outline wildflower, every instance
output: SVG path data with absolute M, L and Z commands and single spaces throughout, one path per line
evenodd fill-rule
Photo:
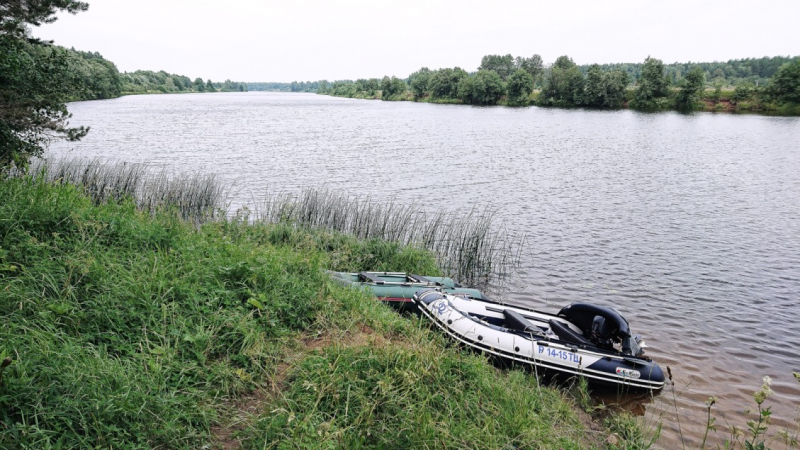
M 754 393 L 754 398 L 757 404 L 761 406 L 768 396 L 775 392 L 770 388 L 771 383 L 771 379 L 769 376 L 765 376 L 760 390 Z
M 716 403 L 717 399 L 716 397 L 712 396 L 708 398 L 708 399 L 706 402 L 706 406 L 709 408 L 713 406 Z

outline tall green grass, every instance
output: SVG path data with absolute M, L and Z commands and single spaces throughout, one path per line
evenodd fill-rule
M 39 176 L 52 183 L 69 184 L 79 187 L 97 204 L 129 198 L 133 198 L 138 208 L 154 213 L 158 209 L 175 208 L 183 219 L 201 222 L 214 219 L 225 215 L 225 206 L 226 188 L 214 175 L 198 174 L 182 174 L 170 175 L 164 170 L 153 172 L 144 164 L 105 162 L 98 159 L 62 158 L 60 159 L 37 159 L 24 171 L 17 171 L 11 175 L 19 177 L 28 176 Z
M 534 376 L 521 372 L 500 372 L 479 357 L 447 346 L 443 337 L 419 323 L 397 315 L 362 292 L 348 290 L 329 282 L 325 267 L 354 271 L 376 266 L 422 273 L 436 267 L 431 253 L 383 241 L 358 239 L 333 232 L 221 219 L 199 225 L 184 219 L 177 210 L 142 211 L 133 198 L 99 203 L 82 188 L 37 177 L 18 177 L 0 180 L 0 360 L 10 360 L 0 368 L 0 448 L 211 448 L 222 444 L 218 428 L 235 427 L 234 438 L 253 448 L 268 443 L 288 447 L 388 447 L 436 445 L 448 448 L 514 446 L 584 448 L 582 427 L 576 420 L 569 400 L 557 391 L 541 388 Z M 255 405 L 255 414 L 232 426 L 230 418 L 243 413 L 232 406 L 249 397 Z
M 256 220 L 265 223 L 292 223 L 303 227 L 330 230 L 355 236 L 361 239 L 377 239 L 425 248 L 433 251 L 443 272 L 463 282 L 474 283 L 504 274 L 518 262 L 521 241 L 514 239 L 503 230 L 495 226 L 492 210 L 443 211 L 427 214 L 419 204 L 403 205 L 390 202 L 376 202 L 369 198 L 356 198 L 325 189 L 310 189 L 297 194 L 286 194 L 269 197 L 256 212 Z
M 304 359 L 291 372 L 284 395 L 272 411 L 264 411 L 244 434 L 247 448 L 385 448 L 500 449 L 504 448 L 563 449 L 585 448 L 586 434 L 572 407 L 557 390 L 545 389 L 540 393 L 530 375 L 518 370 L 500 374 L 479 357 L 459 354 L 445 347 L 436 339 L 420 342 L 423 333 L 415 333 L 406 345 L 370 345 L 362 347 L 331 346 Z
M 248 210 L 228 211 L 225 204 L 227 189 L 214 175 L 186 174 L 169 175 L 166 171 L 152 172 L 146 165 L 108 162 L 73 158 L 35 160 L 26 171 L 12 173 L 14 177 L 36 176 L 53 183 L 74 185 L 84 191 L 96 204 L 132 198 L 137 207 L 152 214 L 161 209 L 175 209 L 183 219 L 199 223 L 231 217 L 262 223 L 283 223 L 309 230 L 325 230 L 348 235 L 364 240 L 377 241 L 427 249 L 435 253 L 440 272 L 468 284 L 478 284 L 504 275 L 518 264 L 522 241 L 511 236 L 495 223 L 493 211 L 488 209 L 427 212 L 419 204 L 403 205 L 391 201 L 378 203 L 370 198 L 356 198 L 325 189 L 308 189 L 296 195 L 280 194 L 269 196 L 249 217 Z M 378 265 L 364 270 L 382 270 Z

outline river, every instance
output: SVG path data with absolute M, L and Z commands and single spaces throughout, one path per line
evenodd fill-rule
M 516 236 L 526 236 L 520 269 L 499 292 L 506 301 L 552 311 L 577 300 L 615 306 L 648 341 L 648 355 L 673 371 L 675 386 L 667 389 L 655 399 L 622 399 L 628 408 L 644 414 L 648 422 L 663 421 L 662 447 L 697 445 L 704 431 L 706 398 L 718 396 L 714 411 L 720 431 L 710 436 L 717 443 L 728 436 L 725 424 L 746 425 L 745 408 L 756 406 L 751 397 L 765 375 L 772 377 L 773 432 L 792 423 L 799 413 L 800 385 L 791 375 L 800 365 L 800 118 L 702 113 L 689 114 L 571 109 L 480 107 L 344 99 L 311 94 L 233 93 L 132 96 L 111 100 L 71 103 L 72 124 L 93 127 L 82 142 L 53 144 L 48 156 L 74 156 L 143 163 L 172 170 L 214 172 L 233 186 L 232 207 L 257 204 L 269 192 L 296 192 L 308 187 L 324 187 L 347 194 L 392 199 L 398 203 L 423 203 L 433 209 L 495 208 L 497 223 Z

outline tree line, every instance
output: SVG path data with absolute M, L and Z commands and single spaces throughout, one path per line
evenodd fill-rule
M 250 82 L 246 83 L 248 91 L 265 91 L 288 92 L 310 92 L 314 93 L 319 90 L 321 81 L 300 82 L 294 81 L 290 83 L 282 82 Z
M 800 57 L 777 56 L 769 57 L 740 59 L 723 62 L 696 62 L 664 64 L 665 73 L 672 83 L 677 83 L 695 68 L 699 68 L 703 71 L 707 84 L 714 86 L 733 87 L 742 84 L 761 86 L 765 85 L 781 66 L 797 61 Z M 644 63 L 618 63 L 616 64 L 604 64 L 600 66 L 603 71 L 618 69 L 627 73 L 633 81 L 641 76 Z M 588 71 L 589 65 L 580 65 L 580 70 L 585 73 Z
M 31 156 L 40 155 L 49 142 L 58 139 L 78 140 L 87 134 L 89 128 L 68 126 L 69 114 L 66 103 L 71 101 L 105 99 L 127 94 L 234 91 L 247 91 L 247 84 L 233 81 L 215 82 L 198 78 L 192 80 L 185 76 L 165 72 L 139 71 L 121 74 L 115 64 L 96 52 L 86 52 L 63 48 L 31 36 L 29 27 L 55 21 L 57 12 L 77 13 L 88 10 L 88 3 L 74 0 L 16 0 L 0 2 L 0 172 L 12 166 L 24 166 Z
M 205 81 L 199 77 L 192 80 L 188 77 L 182 75 L 172 74 L 162 71 L 155 72 L 144 70 L 121 74 L 122 82 L 121 94 L 175 93 L 194 92 L 245 92 L 249 90 L 246 83 L 227 80 L 223 82 L 213 82 L 209 79 Z
M 380 98 L 386 100 L 406 100 L 483 105 L 538 105 L 542 106 L 619 108 L 625 106 L 641 109 L 675 109 L 684 110 L 703 109 L 723 101 L 739 105 L 744 109 L 774 109 L 778 105 L 800 103 L 796 93 L 800 86 L 800 57 L 781 57 L 733 60 L 723 63 L 686 63 L 664 64 L 661 60 L 649 57 L 641 64 L 616 64 L 579 66 L 568 56 L 560 56 L 553 64 L 545 65 L 540 55 L 517 57 L 507 55 L 485 55 L 476 71 L 470 73 L 459 67 L 434 70 L 422 68 L 405 78 L 392 77 L 314 82 L 319 85 L 318 93 L 353 98 Z

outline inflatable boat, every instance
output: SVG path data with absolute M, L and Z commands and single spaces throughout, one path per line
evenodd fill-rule
M 613 308 L 585 303 L 575 303 L 563 308 L 555 315 L 519 307 L 505 305 L 485 300 L 458 296 L 432 289 L 422 289 L 412 297 L 422 314 L 453 339 L 470 347 L 511 362 L 524 364 L 541 373 L 550 372 L 568 376 L 582 376 L 595 385 L 616 385 L 638 390 L 661 390 L 665 382 L 664 374 L 659 366 L 644 354 L 644 344 L 638 335 L 632 335 L 627 321 Z
M 367 290 L 380 300 L 400 310 L 414 309 L 413 297 L 416 292 L 422 289 L 434 289 L 464 298 L 472 298 L 482 300 L 486 299 L 479 290 L 461 287 L 452 278 L 444 277 L 434 277 L 417 275 L 400 272 L 366 272 L 354 273 L 329 271 L 329 274 L 335 281 L 347 286 Z

